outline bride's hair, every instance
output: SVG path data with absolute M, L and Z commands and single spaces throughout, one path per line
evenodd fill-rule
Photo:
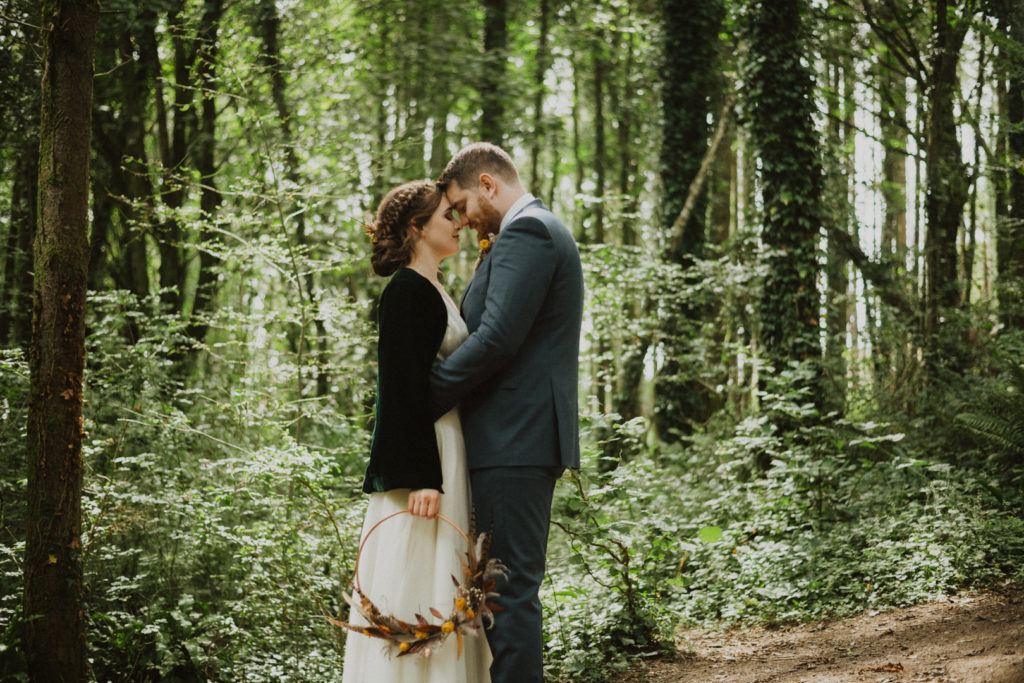
M 410 227 L 422 228 L 441 202 L 441 193 L 436 184 L 430 181 L 413 181 L 392 189 L 381 202 L 377 210 L 376 219 L 370 230 L 373 246 L 371 264 L 375 273 L 387 277 L 410 262 L 416 237 Z

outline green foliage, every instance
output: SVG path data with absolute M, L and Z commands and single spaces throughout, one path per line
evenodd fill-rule
M 548 646 L 556 680 L 605 680 L 637 654 L 652 654 L 673 644 L 675 628 L 697 625 L 708 627 L 755 622 L 778 624 L 837 616 L 922 602 L 967 587 L 986 587 L 1007 580 L 1024 581 L 1024 469 L 946 458 L 943 444 L 908 436 L 890 424 L 818 416 L 806 378 L 815 370 L 797 365 L 773 377 L 760 399 L 762 412 L 743 419 L 726 434 L 696 434 L 686 446 L 662 444 L 654 449 L 641 448 L 607 475 L 594 476 L 601 450 L 593 439 L 603 418 L 590 417 L 584 471 L 558 487 L 546 595 Z M 643 443 L 643 423 L 622 423 L 634 443 Z
M 570 473 L 557 487 L 553 515 L 552 547 L 549 552 L 549 580 L 542 595 L 546 612 L 548 661 L 557 663 L 556 680 L 599 681 L 628 668 L 631 655 L 658 653 L 671 647 L 668 585 L 664 582 L 663 567 L 672 564 L 678 538 L 685 527 L 664 498 L 665 491 L 649 485 L 659 475 L 650 459 L 635 455 L 630 464 L 618 467 L 605 476 L 598 473 L 606 468 L 596 466 L 604 449 L 595 437 L 606 432 L 603 416 L 595 415 L 585 422 L 585 464 L 580 473 Z M 645 427 L 643 418 L 615 425 L 619 442 L 642 443 Z
M 250 356 L 252 349 L 229 340 L 214 343 L 215 363 L 223 368 L 185 386 L 179 380 L 184 324 L 174 317 L 140 316 L 137 305 L 123 293 L 95 296 L 89 361 L 86 462 L 90 465 L 83 503 L 86 521 L 83 537 L 94 672 L 108 680 L 197 675 L 222 680 L 308 680 L 307 676 L 329 676 L 338 663 L 331 632 L 320 616 L 336 612 L 361 523 L 360 505 L 338 505 L 358 492 L 357 473 L 369 438 L 359 420 L 332 417 L 327 448 L 296 442 L 291 434 L 294 421 L 304 414 L 325 429 L 316 408 L 304 400 L 301 411 L 284 396 L 264 390 L 268 382 L 279 384 L 299 371 L 280 356 L 272 363 Z M 223 309 L 215 322 L 218 329 L 232 331 L 231 338 L 276 324 L 275 316 L 243 316 Z M 133 321 L 141 336 L 129 344 L 121 333 Z
M 19 650 L 22 585 L 21 563 L 25 548 L 25 516 L 26 512 L 24 492 L 27 485 L 27 426 L 29 371 L 24 353 L 19 350 L 0 350 L 0 453 L 4 453 L 0 461 L 0 674 L 24 670 L 24 663 Z
M 1010 459 L 1024 465 L 1024 366 L 1010 365 L 1008 369 L 1009 377 L 994 386 L 984 386 L 975 397 L 971 397 L 969 409 L 956 415 L 956 420 L 962 424 L 983 440 L 1002 452 Z

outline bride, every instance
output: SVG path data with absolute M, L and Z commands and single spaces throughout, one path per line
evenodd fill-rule
M 461 425 L 457 407 L 432 423 L 428 404 L 429 374 L 432 365 L 450 355 L 468 335 L 457 307 L 439 281 L 438 272 L 441 260 L 458 252 L 459 225 L 452 220 L 449 202 L 433 182 L 419 180 L 396 187 L 382 200 L 370 233 L 373 242 L 372 267 L 379 276 L 392 276 L 379 301 L 378 388 L 373 442 L 362 490 L 370 495 L 362 533 L 364 543 L 358 566 L 360 588 L 381 612 L 410 622 L 416 614 L 429 615 L 431 607 L 447 610 L 455 593 L 451 576 L 460 577 L 465 543 L 456 531 L 436 518 L 440 514 L 464 530 L 469 530 L 469 485 Z M 397 657 L 387 651 L 385 641 L 352 631 L 347 633 L 343 671 L 343 683 L 488 683 L 491 657 L 485 636 L 479 629 L 467 637 L 460 657 L 454 639 L 435 648 L 429 657 L 418 654 Z M 411 514 L 397 515 L 366 536 L 374 524 L 391 514 L 408 509 Z M 354 626 L 367 623 L 354 609 L 348 622 Z

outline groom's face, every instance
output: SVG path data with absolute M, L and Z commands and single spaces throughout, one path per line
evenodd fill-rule
M 458 212 L 460 219 L 460 227 L 467 226 L 476 231 L 480 238 L 499 232 L 502 216 L 488 196 L 491 191 L 490 185 L 482 184 L 475 188 L 466 189 L 461 187 L 457 182 L 452 182 L 446 190 L 446 197 L 454 210 Z

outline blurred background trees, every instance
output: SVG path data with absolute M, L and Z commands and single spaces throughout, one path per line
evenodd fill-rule
M 601 678 L 635 652 L 666 643 L 678 623 L 737 619 L 787 620 L 918 598 L 1021 574 L 1020 528 L 1024 454 L 1013 414 L 1024 339 L 1024 10 L 1012 0 L 787 0 L 442 2 L 283 0 L 110 0 L 103 3 L 95 40 L 82 496 L 87 631 L 94 675 L 111 681 L 163 678 L 332 680 L 341 646 L 317 615 L 338 610 L 362 516 L 358 487 L 373 414 L 375 301 L 385 282 L 371 275 L 362 224 L 391 185 L 437 175 L 460 145 L 482 138 L 502 143 L 515 157 L 526 185 L 567 221 L 580 243 L 588 277 L 580 399 L 587 465 L 559 487 L 546 608 L 555 679 Z M 35 240 L 39 212 L 41 20 L 36 2 L 10 0 L 0 12 L 0 448 L 1 665 L 21 672 L 28 398 Z M 445 269 L 452 292 L 463 290 L 477 255 L 470 241 Z

